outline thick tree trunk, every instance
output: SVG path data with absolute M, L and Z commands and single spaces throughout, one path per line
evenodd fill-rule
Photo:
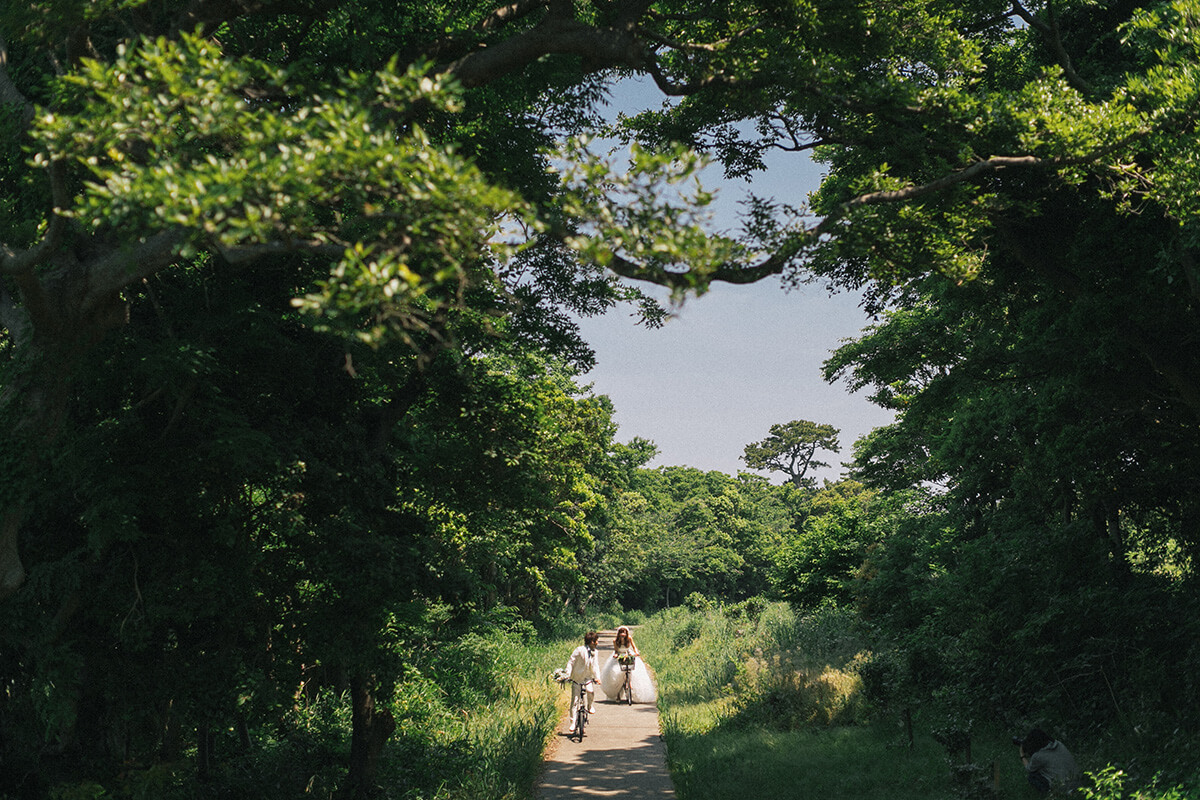
M 76 243 L 87 258 L 78 258 L 73 247 L 59 247 L 61 236 L 52 236 L 28 254 L 30 264 L 9 274 L 19 290 L 19 299 L 0 289 L 0 327 L 7 332 L 13 349 L 15 379 L 0 392 L 0 408 L 6 428 L 0 432 L 0 454 L 22 478 L 33 475 L 40 461 L 63 435 L 79 367 L 107 335 L 128 323 L 129 303 L 123 293 L 130 286 L 176 261 L 175 247 L 182 239 L 177 232 L 166 232 L 138 242 L 105 242 L 82 240 Z M 0 490 L 0 600 L 18 590 L 26 574 L 20 556 L 20 531 L 25 519 L 27 497 L 19 481 Z M 9 257 L 9 269 L 25 258 Z M 66 223 L 51 223 L 56 230 Z
M 242 749 L 242 754 L 247 754 L 252 750 L 253 742 L 250 733 L 248 722 L 244 713 L 239 712 L 236 717 L 236 727 L 239 743 Z
M 211 776 L 211 768 L 213 764 L 214 734 L 210 726 L 206 724 L 200 727 L 197 732 L 197 778 L 201 781 L 208 781 Z
M 12 594 L 25 582 L 25 570 L 19 555 L 18 540 L 22 515 L 18 508 L 5 509 L 0 521 L 0 599 Z
M 369 687 L 369 681 L 362 677 L 351 678 L 352 730 L 350 765 L 345 794 L 351 798 L 364 798 L 375 784 L 379 759 L 384 745 L 395 729 L 395 721 L 389 710 L 376 708 L 373 695 Z
M 180 738 L 181 733 L 179 724 L 174 712 L 174 701 L 170 700 L 166 703 L 164 712 L 161 718 L 161 737 L 160 758 L 164 761 L 170 762 L 178 759 L 182 749 Z
M 1126 586 L 1132 577 L 1132 570 L 1123 533 L 1121 529 L 1119 508 L 1106 508 L 1105 523 L 1105 528 L 1113 557 L 1115 578 L 1119 586 Z

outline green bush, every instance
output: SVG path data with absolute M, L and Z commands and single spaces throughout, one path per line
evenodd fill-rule
M 476 633 L 470 633 L 438 649 L 430 664 L 434 679 L 447 696 L 446 703 L 457 708 L 472 708 L 505 694 L 508 688 L 507 678 L 513 671 L 512 650 L 505 641 L 506 634 L 483 635 Z
M 701 619 L 691 619 L 683 626 L 677 629 L 672 639 L 672 651 L 678 651 L 687 648 L 700 637 L 703 627 Z
M 785 731 L 798 730 L 812 725 L 825 726 L 853 724 L 866 721 L 868 707 L 863 690 L 863 681 L 854 670 L 833 667 L 815 668 L 803 666 L 803 659 L 793 652 L 786 652 L 768 657 L 751 657 L 735 684 L 736 698 L 732 722 Z
M 1130 786 L 1132 782 L 1128 774 L 1122 770 L 1111 765 L 1089 776 L 1091 784 L 1081 787 L 1080 792 L 1088 800 L 1194 800 L 1200 796 L 1200 786 L 1194 785 L 1189 789 L 1183 785 L 1163 786 L 1160 776 L 1156 776 L 1143 788 L 1134 788 Z

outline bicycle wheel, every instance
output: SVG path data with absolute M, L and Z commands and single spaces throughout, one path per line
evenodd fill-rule
M 625 672 L 625 679 L 622 690 L 625 696 L 627 705 L 632 705 L 632 689 L 631 676 L 629 672 Z
M 582 701 L 576 711 L 576 738 L 581 743 L 584 737 L 584 732 L 588 719 L 586 707 Z

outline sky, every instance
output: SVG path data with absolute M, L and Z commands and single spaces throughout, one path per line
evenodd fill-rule
M 654 441 L 660 454 L 649 466 L 682 465 L 734 474 L 747 469 L 740 459 L 746 445 L 766 438 L 771 425 L 802 419 L 839 428 L 841 453 L 816 456 L 832 466 L 810 473 L 818 479 L 837 480 L 851 456 L 853 443 L 871 430 L 891 422 L 892 414 L 869 403 L 863 392 L 851 394 L 843 381 L 830 385 L 821 376 L 821 365 L 843 340 L 855 337 L 869 321 L 854 294 L 831 294 L 817 283 L 785 290 L 776 277 L 748 286 L 717 284 L 705 296 L 689 299 L 661 329 L 639 327 L 627 308 L 619 308 L 604 316 L 579 320 L 583 337 L 595 350 L 598 365 L 581 380 L 613 400 L 619 441 L 627 442 L 636 436 Z M 818 185 L 821 171 L 805 154 L 779 154 L 768 161 L 768 170 L 751 184 L 722 180 L 719 171 L 706 175 L 705 186 L 719 190 L 717 226 L 732 228 L 738 201 L 748 191 L 799 206 Z M 628 111 L 661 104 L 661 97 L 644 85 L 620 90 L 617 106 Z

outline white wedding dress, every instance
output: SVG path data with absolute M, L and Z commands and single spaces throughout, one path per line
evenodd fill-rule
M 657 699 L 657 691 L 649 671 L 640 656 L 635 656 L 633 669 L 631 675 L 632 700 L 636 703 L 655 703 Z M 615 700 L 623 684 L 624 676 L 616 656 L 628 654 L 628 648 L 618 648 L 614 653 L 605 659 L 601 668 L 600 681 L 603 692 L 609 700 Z

